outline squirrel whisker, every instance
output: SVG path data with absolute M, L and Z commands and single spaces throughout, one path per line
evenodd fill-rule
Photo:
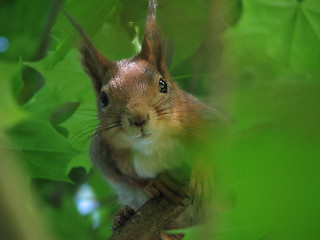
M 70 140 L 71 144 L 71 145 L 75 145 L 79 143 L 83 137 L 88 138 L 85 136 L 89 134 L 91 135 L 93 131 L 95 131 L 97 124 L 96 125 L 91 127 L 91 125 L 90 128 L 93 128 L 89 130 L 87 130 L 87 131 L 83 133 L 86 129 L 83 129 L 79 131 L 75 134 L 74 134 Z M 82 146 L 82 144 L 77 145 L 80 146 Z M 87 127 L 87 129 L 89 129 L 89 127 Z M 82 135 L 79 135 L 80 134 Z M 77 136 L 78 135 L 80 136 Z
M 154 109 L 155 108 L 160 104 L 162 103 L 162 100 L 171 95 L 169 94 L 174 90 L 177 88 L 175 87 L 171 89 L 170 89 L 167 94 L 163 96 L 160 100 L 153 105 Z
M 114 128 L 117 127 L 121 126 L 120 122 L 116 123 L 113 125 L 110 124 L 110 125 L 103 126 L 97 129 L 99 129 L 100 130 L 96 131 L 95 135 L 96 134 L 100 134 L 104 132 Z
M 161 105 L 167 104 L 180 97 L 184 95 L 186 93 L 181 92 L 183 93 L 178 94 L 174 96 L 170 96 L 166 99 L 164 100 L 166 101 L 161 102 Z
M 117 125 L 119 126 L 115 126 L 111 128 L 109 128 L 105 130 L 97 132 L 95 134 L 94 133 L 92 137 L 98 135 L 102 134 L 104 132 L 112 129 L 116 130 L 112 132 L 111 135 L 107 136 L 109 137 L 105 139 L 108 141 L 110 140 L 114 137 L 119 133 L 122 129 L 121 125 Z
M 119 126 L 121 125 L 115 125 L 106 129 L 102 129 L 101 131 L 96 131 L 92 134 L 86 138 L 81 142 L 78 144 L 81 146 L 84 144 L 93 137 L 102 133 L 106 131 L 114 128 Z M 103 127 L 98 128 L 100 129 Z M 90 132 L 85 133 L 87 134 Z M 112 137 L 114 135 L 113 133 Z
M 91 133 L 98 130 L 98 131 L 102 130 L 107 126 L 99 126 L 98 122 L 97 124 L 92 125 L 88 126 L 83 129 L 79 131 L 75 134 L 72 136 L 70 140 L 72 145 L 74 145 L 78 143 L 79 141 L 79 146 L 82 146 L 87 140 L 91 138 L 93 134 Z M 117 122 L 113 122 L 109 123 L 109 125 L 117 123 L 118 124 L 119 124 L 118 120 Z M 84 136 L 86 141 L 84 142 L 81 140 Z M 86 137 L 85 136 L 89 134 L 91 134 L 90 135 Z M 89 131 L 84 131 L 87 130 Z M 80 134 L 82 135 L 79 135 Z

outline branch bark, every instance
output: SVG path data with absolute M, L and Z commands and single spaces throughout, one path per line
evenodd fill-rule
M 164 198 L 159 200 L 155 199 L 151 199 L 146 202 L 124 225 L 114 232 L 114 233 L 109 240 L 153 240 L 157 238 L 162 230 L 185 210 L 185 207 L 181 205 L 177 205 L 171 202 Z M 186 202 L 185 206 L 187 206 L 187 200 Z

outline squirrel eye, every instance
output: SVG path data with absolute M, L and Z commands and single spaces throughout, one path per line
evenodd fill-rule
M 102 107 L 106 107 L 108 105 L 109 101 L 109 100 L 106 94 L 104 93 L 106 92 L 101 92 L 100 99 L 100 103 Z
M 160 78 L 159 83 L 159 91 L 162 93 L 167 93 L 168 91 L 167 83 L 162 79 L 164 78 Z

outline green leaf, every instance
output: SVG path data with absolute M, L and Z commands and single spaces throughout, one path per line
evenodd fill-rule
M 20 72 L 21 68 L 21 64 L 11 64 L 0 61 L 0 70 L 1 74 L 0 83 L 1 107 L 0 112 L 1 116 L 0 121 L 0 131 L 10 127 L 16 123 L 24 117 L 25 117 L 25 113 L 18 105 L 14 96 L 14 88 L 12 82 L 15 76 Z
M 1 58 L 17 61 L 21 57 L 25 60 L 32 60 L 44 54 L 45 49 L 38 46 L 43 43 L 45 36 L 44 36 L 49 19 L 55 10 L 52 3 L 55 1 L 33 0 L 31 6 L 29 1 L 21 1 L 5 1 L 1 2 L 0 15 L 0 27 L 1 31 L 0 35 L 7 38 L 9 42 L 9 46 L 7 51 L 1 54 Z
M 73 153 L 71 156 L 74 156 L 69 163 L 68 167 L 67 167 L 69 171 L 73 168 L 76 167 L 83 167 L 88 173 L 92 166 L 91 164 L 91 160 L 90 162 L 88 151 L 83 151 L 75 156 L 74 155 Z M 67 152 L 66 154 L 72 154 Z M 70 149 L 69 151 L 71 151 Z
M 81 144 L 90 136 L 96 122 L 94 115 L 95 113 L 95 98 L 92 90 L 90 81 L 81 68 L 77 58 L 77 54 L 75 50 L 70 52 L 67 57 L 53 68 L 49 68 L 48 64 L 54 56 L 50 55 L 45 59 L 39 62 L 33 63 L 27 63 L 27 65 L 35 69 L 43 75 L 45 79 L 45 86 L 33 96 L 22 108 L 28 113 L 28 118 L 23 122 L 11 128 L 8 132 L 12 142 L 13 148 L 19 150 L 29 167 L 31 177 L 40 177 L 58 180 L 68 181 L 68 173 L 70 169 L 76 166 L 81 166 L 88 170 L 90 167 L 87 152 L 87 144 Z M 78 141 L 74 141 L 73 136 L 83 129 L 86 133 Z M 81 118 L 83 112 L 89 116 L 89 120 L 85 119 L 81 121 L 75 117 L 70 117 L 74 115 Z M 79 104 L 82 109 L 92 109 L 92 111 L 86 111 L 78 109 Z M 89 124 L 94 126 L 85 130 L 85 126 Z M 80 152 L 85 152 L 86 154 L 79 155 Z M 67 108 L 60 108 L 66 104 Z M 78 103 L 76 105 L 68 103 Z M 77 158 L 71 159 L 76 156 Z
M 33 67 L 41 73 L 45 78 L 45 85 L 34 97 L 30 102 L 25 105 L 26 109 L 33 113 L 34 116 L 38 116 L 47 121 L 52 121 L 52 113 L 64 114 L 69 115 L 64 117 L 56 123 L 65 127 L 67 126 L 68 132 L 68 138 L 71 139 L 79 130 L 83 129 L 86 124 L 92 125 L 96 124 L 96 119 L 95 115 L 96 107 L 95 98 L 89 77 L 83 71 L 78 60 L 78 53 L 74 48 L 67 56 L 52 69 L 48 68 L 48 64 L 51 59 L 49 58 L 37 63 L 28 63 L 29 66 Z M 66 104 L 71 107 L 63 108 Z M 72 111 L 72 115 L 68 114 Z M 69 103 L 76 103 L 75 105 Z
M 18 124 L 8 131 L 12 144 L 11 148 L 19 153 L 21 157 L 21 161 L 28 161 L 24 163 L 29 167 L 29 176 L 34 177 L 68 181 L 68 165 L 72 156 L 66 154 L 69 145 L 67 139 L 56 132 L 50 124 L 38 119 L 29 119 Z
M 106 23 L 102 26 L 101 30 L 94 38 L 96 46 L 108 59 L 115 60 L 119 60 L 132 57 L 133 55 L 137 53 L 134 45 L 132 42 L 133 39 L 131 39 L 123 25 L 122 25 L 118 16 L 112 24 Z
M 69 0 L 71 1 L 67 1 L 64 7 L 65 11 L 74 18 L 89 36 L 94 36 L 101 28 L 106 20 L 110 19 L 110 18 L 118 8 L 119 0 L 112 0 L 108 1 L 102 0 L 92 0 L 89 5 L 86 1 Z M 75 30 L 64 15 L 62 13 L 58 19 L 55 25 L 52 29 L 54 42 L 54 56 L 51 60 L 50 65 L 51 68 L 53 66 L 63 59 L 64 57 L 75 44 L 76 46 L 75 38 L 76 40 L 76 35 Z
M 236 72 L 249 73 L 263 71 L 260 76 L 263 78 L 271 77 L 269 73 L 302 74 L 307 72 L 309 76 L 314 77 L 320 76 L 320 71 L 317 63 L 320 61 L 320 13 L 317 9 L 319 2 L 312 0 L 299 1 L 293 0 L 258 0 L 248 1 L 243 1 L 243 14 L 237 26 L 228 30 L 225 36 L 227 47 L 227 60 L 231 65 L 235 67 Z M 264 71 L 268 71 L 268 76 L 262 76 L 267 73 Z
M 92 222 L 89 216 L 81 216 L 77 210 L 72 198 L 72 197 L 65 194 L 61 204 L 58 209 L 46 204 L 43 210 L 47 217 L 48 221 L 50 221 L 50 225 L 52 226 L 52 229 L 57 237 L 62 240 L 74 239 L 75 238 L 80 240 L 84 240 L 92 238 L 95 233 L 92 229 Z M 69 223 L 72 218 L 72 224 Z
M 237 121 L 232 129 L 237 137 L 231 142 L 227 143 L 225 147 L 217 150 L 220 154 L 215 156 L 218 162 L 218 189 L 229 190 L 230 196 L 224 200 L 218 190 L 214 196 L 216 200 L 218 209 L 222 209 L 218 214 L 219 224 L 217 228 L 217 239 L 311 239 L 315 239 L 317 235 L 313 225 L 320 211 L 318 204 L 320 196 L 317 190 L 320 183 L 320 179 L 317 174 L 320 168 L 319 160 L 320 154 L 318 145 L 320 133 L 317 124 L 320 119 L 320 115 L 317 106 L 320 102 L 319 91 L 319 85 L 314 86 L 273 84 L 271 89 L 264 86 L 254 87 L 247 86 L 237 89 L 237 94 L 235 99 L 236 105 L 233 115 Z M 226 208 L 222 207 L 229 202 L 233 202 Z
M 212 230 L 212 226 L 211 226 L 207 224 L 204 225 L 194 226 L 183 229 L 180 229 L 167 231 L 170 235 L 170 233 L 175 234 L 179 234 L 183 233 L 185 235 L 183 239 L 186 240 L 190 240 L 205 239 L 203 238 L 209 239 L 211 236 L 209 232 L 209 230 Z
M 207 13 L 207 9 L 209 4 L 208 1 L 185 1 L 180 0 L 176 1 L 162 1 L 159 10 L 158 19 L 164 33 L 165 37 L 173 41 L 174 43 L 174 52 L 172 64 L 172 68 L 176 67 L 180 63 L 187 58 L 193 55 L 200 45 L 204 40 L 206 36 L 207 23 L 209 21 Z

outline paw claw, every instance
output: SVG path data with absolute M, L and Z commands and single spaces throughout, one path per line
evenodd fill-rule
M 114 216 L 113 220 L 113 226 L 110 227 L 110 228 L 113 232 L 123 225 L 126 221 L 130 219 L 131 217 L 135 212 L 131 207 L 127 206 L 125 206 L 125 208 L 119 211 L 119 213 Z
M 156 178 L 150 181 L 150 182 L 145 188 L 145 189 L 152 197 L 157 198 L 161 195 L 162 196 L 163 196 L 173 203 L 185 206 L 183 202 L 184 198 L 189 198 L 188 191 L 188 189 L 184 186 L 185 185 L 180 183 L 183 181 L 173 181 L 179 177 L 177 173 L 174 173 L 174 177 L 170 178 L 172 176 L 167 173 L 162 173 L 164 174 L 161 174 Z

